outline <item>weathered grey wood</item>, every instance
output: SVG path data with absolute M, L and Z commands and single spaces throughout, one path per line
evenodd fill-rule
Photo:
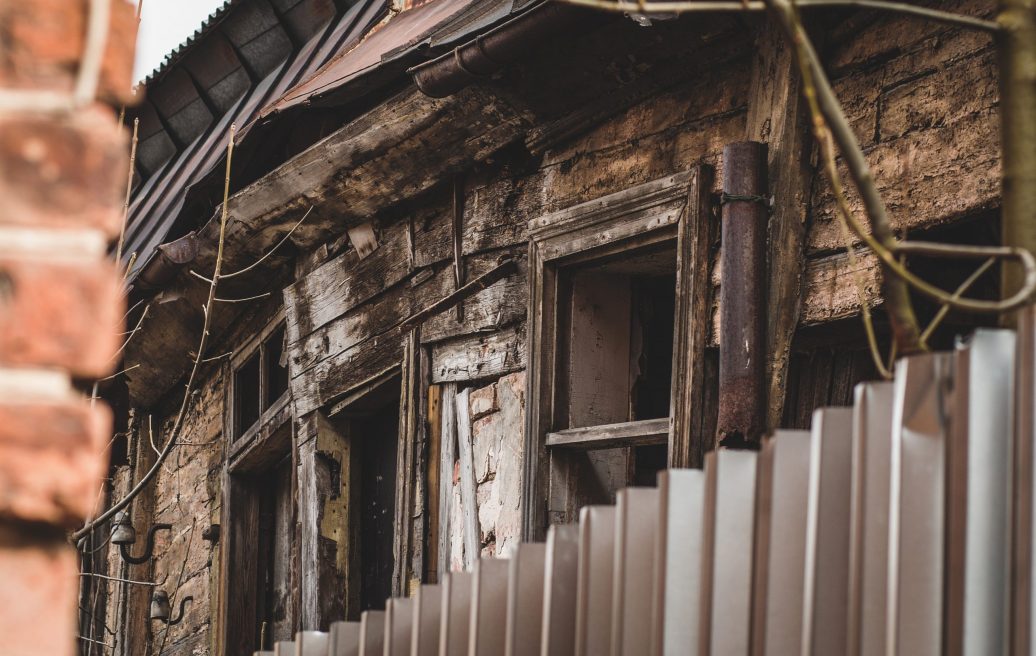
M 764 21 L 758 30 L 753 55 L 745 139 L 763 142 L 768 145 L 769 189 L 774 201 L 769 223 L 767 307 L 771 308 L 767 321 L 768 430 L 776 429 L 781 418 L 792 339 L 799 320 L 805 260 L 803 249 L 813 176 L 812 149 L 808 107 L 800 90 L 801 82 L 794 50 L 779 25 L 772 21 Z
M 847 629 L 848 633 L 847 656 L 880 656 L 885 654 L 888 570 L 889 472 L 892 443 L 891 437 L 894 385 L 891 381 L 859 384 L 855 391 L 853 429 L 851 521 L 850 530 L 850 570 Z
M 668 463 L 670 467 L 701 467 L 705 452 L 712 444 L 714 437 L 706 426 L 705 397 L 706 393 L 705 374 L 706 361 L 705 350 L 709 341 L 709 324 L 712 310 L 713 286 L 711 280 L 713 248 L 717 235 L 716 217 L 711 199 L 713 172 L 711 167 L 699 166 L 689 183 L 687 204 L 678 231 L 677 294 L 675 299 L 673 365 L 670 412 L 672 421 Z
M 329 634 L 325 632 L 315 631 L 302 631 L 295 634 L 295 650 L 292 656 L 327 656 L 329 648 Z
M 326 656 L 358 656 L 360 647 L 360 622 L 351 622 L 339 621 L 331 624 L 329 634 L 329 650 Z
M 413 608 L 413 600 L 409 598 L 393 598 L 386 601 L 384 636 L 384 656 L 409 656 L 411 652 L 413 621 L 414 617 Z
M 703 578 L 699 653 L 732 656 L 748 654 L 750 646 L 752 564 L 754 531 L 754 512 L 757 453 L 720 449 L 708 453 L 705 463 L 706 485 L 704 532 Z
M 564 448 L 598 449 L 664 444 L 669 437 L 670 423 L 669 418 L 664 418 L 568 429 L 549 433 L 545 437 L 547 447 Z
M 378 248 L 378 243 L 373 226 L 369 220 L 364 222 L 347 228 L 347 233 L 350 243 L 360 259 L 365 258 Z
M 542 637 L 540 643 L 540 656 L 567 656 L 574 654 L 577 605 L 579 544 L 579 526 L 574 524 L 551 526 L 547 534 L 544 574 L 544 588 L 542 618 Z
M 288 341 L 295 342 L 404 280 L 412 273 L 413 263 L 407 243 L 405 225 L 401 222 L 394 222 L 382 227 L 382 240 L 378 249 L 368 257 L 362 259 L 351 249 L 328 261 L 284 289 Z
M 506 559 L 482 558 L 475 562 L 473 573 L 472 600 L 468 656 L 500 656 L 505 650 L 507 611 L 509 564 Z
M 1009 587 L 1010 488 L 1004 483 L 1010 479 L 1010 439 L 1016 345 L 1015 332 L 1008 330 L 979 329 L 957 353 L 953 395 L 954 417 L 948 448 L 946 582 L 946 640 L 944 653 L 954 656 L 1006 653 L 1008 624 L 1005 592 Z
M 306 375 L 293 378 L 291 384 L 296 416 L 302 416 L 326 405 L 331 404 L 387 369 L 398 365 L 402 358 L 405 335 L 392 334 L 362 342 L 321 362 Z
M 426 584 L 420 586 L 415 593 L 413 600 L 412 642 L 411 642 L 410 656 L 439 656 L 439 640 L 442 617 L 442 586 L 437 584 Z
M 529 123 L 525 114 L 487 89 L 472 86 L 446 99 L 431 99 L 415 89 L 406 90 L 362 115 L 232 196 L 229 202 L 223 252 L 225 272 L 238 270 L 254 262 L 275 245 L 309 207 L 318 207 L 291 237 L 302 252 L 315 247 L 344 228 L 366 221 L 383 209 L 428 191 L 446 175 L 480 160 L 524 135 Z M 186 371 L 191 361 L 182 356 L 197 344 L 195 315 L 179 312 L 163 313 L 163 322 L 147 322 L 134 340 L 134 354 L 148 354 L 132 360 L 146 363 L 127 376 L 133 399 L 152 406 Z M 219 210 L 198 232 L 199 254 L 191 266 L 199 271 L 212 271 L 220 229 Z M 258 280 L 271 269 L 261 265 L 250 276 Z M 186 273 L 180 278 L 185 286 L 201 289 Z M 201 307 L 191 300 L 184 307 Z M 264 264 L 280 264 L 273 257 Z
M 506 252 L 516 260 L 517 272 L 502 279 L 463 301 L 465 321 L 457 322 L 454 315 L 447 312 L 428 318 L 422 326 L 422 340 L 426 343 L 433 343 L 466 335 L 491 332 L 504 327 L 525 321 L 528 305 L 527 255 L 523 247 Z M 480 253 L 467 257 L 467 278 L 476 278 L 496 264 Z M 493 254 L 502 252 L 496 249 Z
M 525 350 L 526 338 L 524 325 L 518 324 L 490 333 L 466 336 L 432 345 L 432 383 L 460 382 L 499 377 L 525 368 Z
M 614 555 L 616 524 L 615 508 L 611 506 L 586 506 L 580 512 L 579 533 L 579 550 L 576 615 L 575 648 L 573 653 L 577 656 L 591 656 L 611 653 L 611 629 L 614 583 Z
M 516 553 L 511 558 L 509 563 L 505 645 L 504 656 L 540 656 L 542 639 L 545 591 L 544 586 L 547 545 L 540 543 L 526 543 L 518 546 Z
M 811 430 L 811 452 L 809 470 L 808 507 L 805 573 L 803 597 L 802 654 L 829 655 L 846 648 L 847 636 L 845 605 L 848 597 L 849 563 L 849 526 L 852 431 L 852 408 L 824 408 L 814 412 Z
M 470 572 L 452 572 L 443 579 L 442 588 L 441 622 L 439 640 L 439 656 L 468 656 L 473 576 Z
M 652 606 L 652 632 L 650 653 L 654 656 L 689 656 L 698 652 L 702 582 L 704 494 L 704 474 L 701 470 L 683 469 L 671 469 L 659 473 L 658 481 L 659 503 L 659 528 L 656 541 L 655 596 Z
M 655 488 L 628 488 L 618 492 L 616 507 L 616 526 L 614 564 L 614 588 L 611 625 L 611 655 L 616 656 L 641 656 L 651 643 L 652 613 L 656 579 L 653 575 L 657 557 L 656 541 L 659 525 L 659 490 Z
M 945 511 L 945 464 L 946 442 L 956 409 L 946 403 L 946 391 L 952 387 L 952 354 L 931 354 L 904 358 L 897 363 L 890 492 L 888 592 L 886 652 L 922 656 L 941 653 L 943 622 Z
M 451 523 L 450 503 L 453 489 L 453 478 L 454 466 L 457 459 L 457 436 L 456 407 L 457 387 L 455 383 L 440 384 L 441 436 L 439 460 L 440 464 L 439 495 L 439 515 L 437 539 L 438 549 L 437 580 L 441 582 L 449 570 Z
M 808 493 L 810 465 L 810 432 L 783 430 L 764 440 L 758 459 L 756 527 L 753 622 L 751 653 L 755 656 L 786 654 L 801 654 L 803 594 L 806 550 Z
M 418 419 L 419 397 L 426 393 L 419 383 L 420 339 L 415 329 L 408 332 L 405 340 L 401 376 L 398 437 L 393 526 L 393 542 L 394 556 L 392 580 L 392 591 L 395 596 L 403 596 L 409 588 L 411 576 L 410 566 L 412 548 L 421 549 L 421 531 L 416 532 L 418 545 L 412 543 L 411 519 L 414 515 L 414 491 L 416 479 L 422 475 L 415 466 L 418 435 L 423 422 Z
M 508 257 L 490 270 L 467 283 L 453 292 L 435 301 L 431 304 L 408 316 L 399 326 L 403 329 L 418 325 L 427 319 L 438 314 L 451 307 L 463 308 L 462 302 L 466 299 L 474 296 L 500 280 L 514 273 L 517 269 L 517 264 Z
M 481 537 L 476 499 L 476 486 L 474 470 L 470 412 L 469 406 L 470 388 L 466 388 L 456 395 L 456 415 L 458 455 L 460 463 L 460 488 L 464 522 L 464 562 L 466 568 L 471 568 L 479 557 L 481 550 Z

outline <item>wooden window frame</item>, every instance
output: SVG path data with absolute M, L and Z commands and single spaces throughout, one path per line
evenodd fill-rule
M 228 456 L 232 459 L 239 457 L 244 448 L 261 443 L 286 420 L 290 419 L 290 407 L 291 391 L 290 387 L 266 409 L 261 408 L 266 398 L 266 350 L 263 346 L 270 336 L 283 327 L 286 331 L 285 313 L 282 307 L 268 323 L 247 341 L 231 358 L 226 376 L 224 410 L 224 434 L 228 439 Z M 260 413 L 256 422 L 238 435 L 236 420 L 236 374 L 257 351 L 260 355 L 259 366 L 259 391 Z
M 701 466 L 704 358 L 712 305 L 711 261 L 716 231 L 714 208 L 711 198 L 712 169 L 701 164 L 690 170 L 645 183 L 529 221 L 529 278 L 528 393 L 525 476 L 523 482 L 523 540 L 543 540 L 548 522 L 547 501 L 551 496 L 551 449 L 594 449 L 668 442 L 668 464 L 674 467 Z M 670 417 L 579 429 L 558 429 L 558 357 L 560 330 L 558 303 L 562 294 L 559 278 L 560 270 L 617 254 L 671 242 L 676 244 L 677 260 L 674 338 Z M 572 520 L 577 509 L 569 508 L 567 520 Z

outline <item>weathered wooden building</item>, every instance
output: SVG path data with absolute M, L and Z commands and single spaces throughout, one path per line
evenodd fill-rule
M 724 145 L 749 140 L 767 143 L 770 207 L 766 251 L 754 262 L 766 296 L 750 319 L 765 333 L 766 429 L 804 427 L 816 406 L 849 401 L 854 383 L 877 376 L 859 325 L 860 301 L 881 307 L 878 261 L 865 251 L 849 257 L 828 183 L 819 166 L 790 52 L 779 30 L 760 15 L 697 12 L 669 20 L 634 20 L 536 0 L 231 0 L 147 80 L 145 101 L 128 115 L 139 120 L 135 181 L 123 254 L 133 261 L 123 373 L 100 388 L 119 411 L 107 503 L 135 491 L 128 519 L 140 537 L 156 526 L 154 554 L 128 562 L 145 547 L 111 545 L 106 525 L 86 537 L 84 569 L 149 585 L 92 579 L 81 599 L 83 633 L 123 654 L 247 653 L 304 629 L 323 629 L 484 555 L 506 556 L 516 540 L 533 537 L 629 484 L 651 484 L 660 468 L 699 465 L 716 440 L 720 285 L 718 266 Z M 828 71 L 870 163 L 897 230 L 940 242 L 999 244 L 998 91 L 992 38 L 986 33 L 875 12 L 823 9 L 807 14 Z M 912 267 L 952 291 L 971 270 L 917 260 Z M 153 587 L 168 592 L 178 624 L 149 620 Z M 944 345 L 976 318 L 951 315 L 932 339 Z M 937 3 L 976 17 L 993 13 L 988 0 Z M 997 291 L 992 273 L 978 282 L 979 296 Z M 217 261 L 221 269 L 212 306 L 205 310 Z M 226 151 L 232 124 L 237 129 L 231 162 Z M 225 175 L 230 192 L 221 230 Z M 935 310 L 919 301 L 922 318 Z

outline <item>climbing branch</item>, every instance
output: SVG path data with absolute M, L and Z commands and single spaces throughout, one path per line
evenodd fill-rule
M 227 147 L 227 157 L 224 193 L 216 258 L 212 277 L 210 283 L 207 300 L 203 308 L 204 319 L 199 344 L 193 359 L 193 364 L 185 386 L 185 392 L 168 439 L 153 465 L 127 494 L 101 514 L 71 536 L 73 543 L 88 534 L 94 527 L 104 522 L 129 504 L 136 495 L 149 484 L 172 450 L 183 427 L 204 353 L 208 343 L 210 322 L 216 296 L 216 288 L 222 265 L 229 191 L 230 177 L 236 125 L 231 125 Z
M 646 14 L 655 13 L 678 13 L 729 11 L 763 11 L 767 9 L 766 2 L 759 0 L 746 1 L 734 0 L 700 1 L 681 1 L 589 0 L 562 0 L 570 4 L 617 12 Z M 914 16 L 954 26 L 994 33 L 1000 31 L 1000 25 L 996 22 L 934 9 L 897 2 L 881 0 L 796 0 L 795 5 L 799 8 L 849 7 L 877 10 Z

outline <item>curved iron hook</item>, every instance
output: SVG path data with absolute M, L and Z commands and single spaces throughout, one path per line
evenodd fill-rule
M 133 556 L 130 552 L 128 544 L 120 544 L 120 552 L 123 559 L 130 564 L 141 564 L 146 562 L 152 558 L 154 546 L 154 541 L 155 535 L 158 530 L 170 530 L 173 525 L 164 523 L 159 523 L 153 525 L 148 531 L 144 553 L 140 556 Z
M 175 625 L 179 623 L 183 620 L 185 614 L 184 610 L 186 603 L 193 600 L 192 596 L 189 595 L 181 599 L 179 609 L 179 613 L 175 619 L 171 618 L 164 623 L 170 626 Z

